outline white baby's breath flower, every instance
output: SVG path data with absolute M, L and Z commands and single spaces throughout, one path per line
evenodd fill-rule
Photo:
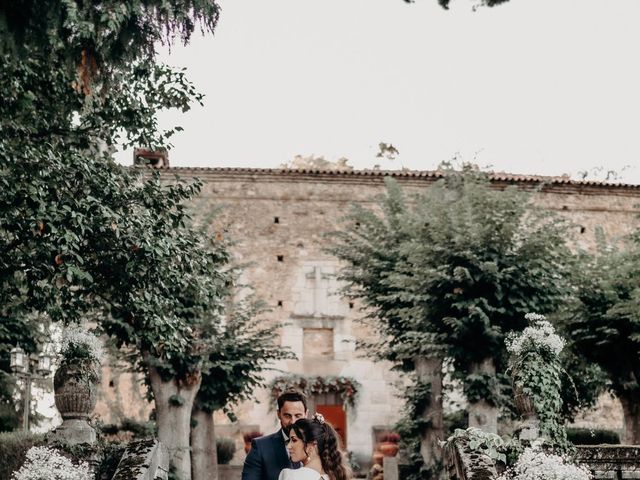
M 515 465 L 498 478 L 498 480 L 590 480 L 592 477 L 588 469 L 571 463 L 566 459 L 557 455 L 545 453 L 542 449 L 529 447 L 520 455 Z
M 64 358 L 72 358 L 80 352 L 84 355 L 96 362 L 100 363 L 103 356 L 102 344 L 98 337 L 76 325 L 65 328 L 62 334 L 60 353 Z
M 525 314 L 525 319 L 526 319 L 531 323 L 539 321 L 543 321 L 547 319 L 544 315 L 535 313 L 534 312 L 530 312 L 530 313 Z
M 543 315 L 533 313 L 529 313 L 524 317 L 531 321 L 535 322 L 530 326 L 525 328 L 521 333 L 509 335 L 506 341 L 507 349 L 513 356 L 519 356 L 528 351 L 535 350 L 545 350 L 557 356 L 561 352 L 565 345 L 564 339 L 557 335 L 552 325 L 547 321 Z
M 82 463 L 75 465 L 67 458 L 63 456 L 55 450 L 47 447 L 32 447 L 27 451 L 25 462 L 20 469 L 12 474 L 11 480 L 86 480 L 92 478 L 88 464 Z

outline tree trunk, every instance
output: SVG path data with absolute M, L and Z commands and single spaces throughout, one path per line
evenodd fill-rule
M 181 480 L 191 480 L 190 428 L 191 413 L 195 397 L 201 382 L 201 375 L 194 376 L 187 382 L 180 382 L 175 377 L 167 382 L 163 381 L 155 367 L 149 366 L 150 383 L 154 396 L 156 409 L 156 419 L 158 430 L 158 438 L 169 450 L 171 458 L 171 464 L 174 468 L 177 476 Z
M 490 404 L 484 398 L 469 404 L 469 427 L 473 427 L 478 428 L 486 432 L 497 434 L 498 409 Z M 492 358 L 485 358 L 482 362 L 471 365 L 471 373 L 495 376 L 496 370 L 495 365 Z
M 622 405 L 624 417 L 625 429 L 624 439 L 622 439 L 623 443 L 630 445 L 640 445 L 640 390 L 627 390 L 618 393 L 618 397 Z
M 420 382 L 430 384 L 430 390 L 429 400 L 421 416 L 429 421 L 429 425 L 421 435 L 421 453 L 427 467 L 431 469 L 434 474 L 431 478 L 441 478 L 442 472 L 442 450 L 439 444 L 444 438 L 443 426 L 442 367 L 443 362 L 441 358 L 415 358 L 415 368 L 417 376 Z
M 192 414 L 191 443 L 192 469 L 192 480 L 218 480 L 218 470 L 215 429 L 213 413 L 204 411 L 194 407 Z

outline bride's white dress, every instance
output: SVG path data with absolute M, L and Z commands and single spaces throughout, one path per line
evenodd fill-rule
M 279 476 L 278 480 L 329 480 L 329 476 L 325 474 L 322 475 L 315 470 L 306 467 L 302 467 L 297 469 L 286 469 L 282 470 Z

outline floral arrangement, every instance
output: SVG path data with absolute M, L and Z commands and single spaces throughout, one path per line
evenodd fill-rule
M 86 480 L 93 477 L 86 462 L 75 465 L 67 458 L 63 456 L 55 450 L 47 447 L 32 447 L 27 451 L 25 462 L 20 469 L 12 474 L 11 480 Z
M 590 480 L 592 477 L 588 469 L 574 464 L 567 459 L 558 455 L 547 453 L 541 449 L 539 444 L 534 444 L 530 447 L 526 448 L 518 458 L 515 464 L 504 472 L 497 480 Z
M 59 352 L 64 361 L 74 361 L 86 359 L 86 360 L 100 364 L 103 357 L 103 352 L 102 345 L 98 337 L 91 333 L 83 329 L 79 325 L 76 325 L 65 328 L 62 334 L 61 344 Z
M 552 356 L 557 357 L 563 349 L 565 345 L 564 339 L 557 335 L 552 325 L 547 321 L 543 315 L 533 313 L 529 313 L 524 316 L 532 325 L 524 329 L 521 333 L 517 334 L 513 332 L 507 337 L 506 343 L 508 352 L 512 355 L 520 358 L 530 352 L 536 352 Z
M 561 389 L 561 378 L 563 371 L 558 357 L 565 345 L 564 339 L 557 335 L 552 325 L 541 315 L 530 313 L 524 316 L 533 324 L 518 333 L 511 333 L 506 340 L 506 347 L 511 356 L 509 369 L 512 379 L 516 398 L 528 398 L 533 404 L 533 408 L 539 419 L 539 434 L 548 440 L 553 446 L 561 451 L 568 452 L 571 448 L 571 444 L 567 441 L 566 432 L 561 423 L 559 414 L 562 406 Z
M 345 406 L 355 407 L 357 399 L 358 392 L 361 386 L 359 382 L 353 378 L 340 376 L 326 376 L 328 377 L 316 376 L 306 377 L 297 375 L 278 376 L 270 383 L 271 395 L 275 403 L 276 399 L 286 390 L 292 388 L 298 389 L 308 396 L 320 394 L 335 393 L 339 395 Z

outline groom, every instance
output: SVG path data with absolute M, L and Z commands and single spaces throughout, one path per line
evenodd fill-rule
M 280 422 L 281 429 L 272 434 L 257 438 L 252 441 L 251 449 L 246 457 L 242 473 L 242 480 L 277 480 L 281 471 L 285 468 L 297 468 L 299 464 L 294 464 L 290 461 L 286 446 L 290 426 L 297 420 L 307 416 L 307 405 L 305 395 L 297 390 L 287 390 L 280 395 L 277 400 L 277 416 Z

